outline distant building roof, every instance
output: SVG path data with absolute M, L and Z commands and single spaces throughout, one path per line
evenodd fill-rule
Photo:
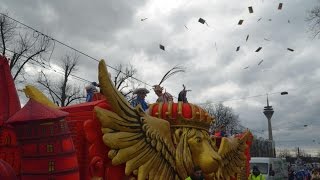
M 28 122 L 30 121 L 49 120 L 56 119 L 64 117 L 68 115 L 68 113 L 60 110 L 49 107 L 38 102 L 34 100 L 30 99 L 26 105 L 24 107 L 11 117 L 9 119 L 7 122 L 8 123 Z

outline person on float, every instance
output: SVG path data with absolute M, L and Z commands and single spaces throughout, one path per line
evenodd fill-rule
M 179 92 L 181 93 L 178 94 L 178 102 L 188 103 L 187 96 L 187 92 L 192 90 L 186 90 L 186 88 L 184 84 L 183 85 L 183 90 Z
M 195 166 L 193 172 L 190 176 L 185 179 L 186 180 L 204 180 L 203 174 L 201 168 L 199 166 Z
M 173 102 L 173 97 L 170 93 L 166 92 L 163 93 L 163 87 L 162 87 L 159 85 L 155 85 L 154 84 L 153 89 L 155 93 L 158 97 L 159 98 L 155 101 L 158 103 L 162 102 L 163 103 Z
M 146 111 L 148 109 L 148 105 L 145 100 L 146 95 L 149 93 L 149 92 L 150 91 L 145 88 L 138 88 L 133 91 L 133 95 L 137 95 L 136 96 L 130 103 L 132 107 L 136 107 L 139 103 L 140 104 L 143 110 Z
M 266 180 L 265 176 L 262 175 L 258 167 L 257 166 L 253 166 L 252 173 L 251 172 L 248 178 L 248 180 Z
M 185 72 L 185 71 L 182 67 L 176 66 L 175 66 L 166 73 L 161 80 L 159 84 L 153 86 L 153 89 L 155 93 L 158 97 L 157 101 L 155 102 L 160 103 L 160 102 L 165 103 L 171 102 L 173 101 L 173 97 L 170 93 L 166 92 L 163 92 L 164 87 L 161 87 L 161 84 L 167 79 L 173 75 L 180 72 Z
M 86 98 L 86 102 L 91 102 L 93 99 L 94 93 L 98 92 L 97 87 L 100 87 L 98 86 L 100 85 L 95 82 L 91 82 L 90 84 L 85 87 L 87 95 Z
M 221 127 L 220 125 L 215 133 L 215 136 L 218 137 L 227 137 L 226 131 L 226 127 L 223 125 L 221 125 Z

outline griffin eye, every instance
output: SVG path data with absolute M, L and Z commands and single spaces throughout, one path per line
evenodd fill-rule
M 201 138 L 200 137 L 196 137 L 196 142 L 199 143 L 201 142 Z

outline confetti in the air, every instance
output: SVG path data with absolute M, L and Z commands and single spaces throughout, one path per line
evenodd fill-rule
M 244 20 L 239 20 L 238 25 L 242 25 L 242 24 Z
M 249 13 L 253 13 L 253 9 L 251 5 L 249 8 L 248 6 Z
M 161 44 L 159 46 L 161 50 L 165 51 L 165 46 Z
M 255 52 L 259 52 L 262 48 L 263 47 L 259 47 Z

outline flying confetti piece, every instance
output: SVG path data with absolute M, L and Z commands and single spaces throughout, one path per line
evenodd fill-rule
M 236 51 L 239 51 L 240 50 L 240 46 L 239 45 L 236 49 Z
M 263 18 L 260 18 L 256 21 L 258 22 Z
M 288 23 L 290 23 L 290 20 L 288 20 Z
M 253 13 L 253 9 L 251 5 L 249 8 L 248 6 L 249 13 Z
M 264 61 L 262 60 L 258 63 L 258 65 L 262 65 L 260 64 Z
M 259 47 L 255 52 L 259 52 L 262 48 L 263 47 Z
M 184 27 L 188 30 L 189 30 L 187 26 L 185 24 Z
M 248 66 L 243 69 L 248 69 L 250 67 Z
M 201 18 L 199 18 L 198 22 L 201 22 L 199 23 L 204 24 L 205 22 L 205 20 Z
M 279 3 L 278 8 L 278 10 L 281 10 L 283 5 L 283 3 Z
M 272 19 L 269 19 L 269 21 L 272 21 Z
M 161 44 L 159 46 L 161 50 L 165 51 L 165 46 Z
M 295 51 L 293 49 L 289 48 L 286 49 L 292 52 Z
M 287 95 L 289 93 L 285 91 L 280 93 L 282 94 L 280 95 Z
M 304 125 L 304 127 L 307 127 L 309 125 Z
M 215 46 L 217 52 L 217 45 L 215 41 Z
M 199 18 L 198 22 L 200 22 L 202 24 L 207 24 L 205 25 L 209 26 L 207 22 L 205 22 L 207 21 L 202 18 Z
M 238 25 L 242 25 L 242 24 L 244 20 L 239 20 Z
M 149 18 L 145 18 L 141 19 L 141 21 L 144 21 L 148 19 Z
M 269 41 L 271 41 L 269 39 L 265 38 L 264 39 L 264 40 Z
M 246 39 L 246 43 L 248 41 L 249 37 L 249 35 L 247 35 Z

